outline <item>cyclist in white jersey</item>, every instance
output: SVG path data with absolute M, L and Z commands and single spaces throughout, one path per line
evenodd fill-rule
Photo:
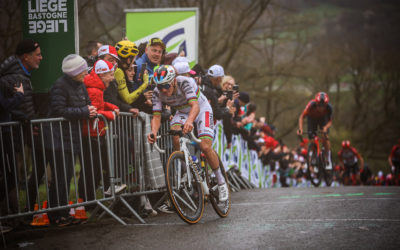
M 217 178 L 218 182 L 219 197 L 219 201 L 224 203 L 228 198 L 228 188 L 224 178 L 220 169 L 218 157 L 216 153 L 212 148 L 212 142 L 214 135 L 213 127 L 214 127 L 212 108 L 205 97 L 201 92 L 194 79 L 184 76 L 176 76 L 176 72 L 172 65 L 162 65 L 154 71 L 153 79 L 157 86 L 154 90 L 152 99 L 153 107 L 153 117 L 151 123 L 152 133 L 147 136 L 149 142 L 154 143 L 161 124 L 161 116 L 162 106 L 164 103 L 177 111 L 170 123 L 171 130 L 181 130 L 183 124 L 183 133 L 188 133 L 192 131 L 195 122 L 197 126 L 198 136 L 201 140 L 200 147 Z M 173 142 L 174 150 L 179 150 L 179 136 L 173 136 Z

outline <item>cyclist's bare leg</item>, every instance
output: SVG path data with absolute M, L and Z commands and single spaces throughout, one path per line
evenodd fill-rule
M 329 138 L 327 134 L 326 133 L 323 137 L 322 143 L 323 143 L 325 150 L 325 159 L 329 162 L 331 162 L 330 156 L 331 158 L 330 143 Z
M 203 152 L 205 156 L 207 161 L 212 169 L 215 170 L 219 168 L 219 162 L 218 157 L 215 151 L 213 150 L 212 145 L 212 141 L 209 139 L 204 138 L 201 140 L 200 147 L 201 151 Z
M 174 151 L 179 151 L 180 149 L 179 136 L 172 136 L 173 147 Z M 175 125 L 171 127 L 171 130 L 179 131 L 182 130 L 181 127 L 181 125 Z

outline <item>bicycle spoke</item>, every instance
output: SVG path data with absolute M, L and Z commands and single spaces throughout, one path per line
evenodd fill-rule
M 193 206 L 193 208 L 194 206 L 196 210 L 197 208 L 197 207 L 194 202 L 193 200 L 187 192 L 187 191 L 185 188 L 183 191 L 186 196 Z
M 185 205 L 194 212 L 197 210 L 195 209 L 190 205 L 178 194 L 174 191 L 173 193 L 175 198 L 176 198 L 181 201 Z

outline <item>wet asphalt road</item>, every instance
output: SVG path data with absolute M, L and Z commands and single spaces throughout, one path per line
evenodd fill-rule
M 226 218 L 220 219 L 209 204 L 202 219 L 198 225 L 187 225 L 175 214 L 164 214 L 146 219 L 147 224 L 143 225 L 133 218 L 122 218 L 130 225 L 124 226 L 109 218 L 83 225 L 60 228 L 52 227 L 40 230 L 36 229 L 10 233 L 5 236 L 7 246 L 15 246 L 24 242 L 26 249 L 213 249 L 400 249 L 400 187 L 339 187 L 335 188 L 288 188 L 243 190 L 233 194 L 231 214 Z

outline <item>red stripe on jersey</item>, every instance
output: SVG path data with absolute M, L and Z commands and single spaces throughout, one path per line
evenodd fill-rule
M 210 122 L 209 116 L 209 112 L 205 112 L 205 127 L 210 127 L 209 120 Z

